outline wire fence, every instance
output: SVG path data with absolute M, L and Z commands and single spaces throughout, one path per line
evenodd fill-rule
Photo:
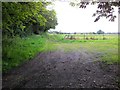
M 113 38 L 117 38 L 115 37 L 111 37 L 114 36 L 118 36 L 115 34 L 65 34 L 64 37 L 64 39 L 67 39 L 70 40 L 68 39 L 73 40 L 104 40 Z

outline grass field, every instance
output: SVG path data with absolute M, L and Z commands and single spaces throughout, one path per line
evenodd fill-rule
M 94 40 L 90 39 L 87 39 L 89 40 L 84 39 L 84 35 L 82 34 L 78 35 L 80 34 L 71 35 L 78 38 L 76 39 L 64 39 L 65 35 L 66 34 L 45 34 L 43 35 L 35 35 L 24 38 L 20 39 L 22 38 L 17 37 L 13 39 L 9 39 L 3 40 L 3 44 L 2 63 L 3 72 L 5 72 L 13 68 L 18 66 L 27 61 L 30 60 L 36 56 L 39 52 L 44 52 L 56 50 L 57 48 L 61 46 L 68 52 L 75 50 L 82 49 L 86 49 L 90 51 L 91 53 L 96 52 L 98 52 L 102 54 L 101 60 L 109 64 L 116 63 L 120 63 L 120 59 L 118 57 L 118 35 L 113 34 L 107 35 L 104 36 L 107 39 L 103 40 L 103 36 L 104 35 L 86 35 L 87 38 L 98 38 Z
M 103 54 L 103 57 L 101 57 L 101 61 L 102 60 L 108 63 L 109 64 L 113 63 L 117 63 L 119 62 L 120 64 L 120 59 L 118 59 L 118 35 L 114 35 L 114 34 L 112 35 L 106 35 L 103 37 L 107 38 L 104 40 L 102 38 L 103 36 L 101 35 L 91 35 L 91 36 L 89 35 L 88 37 L 96 37 L 99 39 L 97 40 L 87 40 L 81 39 L 75 40 L 65 40 L 63 39 L 64 35 L 60 35 L 61 37 L 60 41 L 59 39 L 60 43 L 60 44 L 57 43 L 57 45 L 60 45 L 64 46 L 66 49 L 71 50 L 75 49 L 75 48 L 74 48 L 72 47 L 76 47 L 77 50 L 78 49 L 81 48 L 86 49 L 92 52 L 96 52 L 95 51 L 99 52 Z M 77 35 L 77 37 L 81 37 L 82 38 L 82 36 Z

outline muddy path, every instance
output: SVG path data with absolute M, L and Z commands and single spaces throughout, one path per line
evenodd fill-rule
M 37 55 L 34 59 L 15 69 L 11 71 L 4 75 L 3 76 L 3 88 L 12 88 L 10 89 L 17 88 L 119 88 L 117 83 L 118 77 L 118 65 L 108 65 L 100 61 L 100 57 L 102 56 L 102 53 L 98 52 L 91 53 L 88 51 L 84 49 L 67 52 L 61 47 L 59 47 L 58 50 L 54 51 L 44 52 Z

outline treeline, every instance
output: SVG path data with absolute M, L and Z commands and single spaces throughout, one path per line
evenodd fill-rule
M 49 34 L 120 34 L 120 32 L 109 32 L 105 33 L 95 32 L 82 32 L 84 33 L 80 32 L 74 32 L 68 33 L 70 32 L 64 32 L 54 31 L 50 31 Z
M 51 28 L 55 28 L 55 27 L 57 24 L 56 12 L 52 9 L 51 10 L 49 9 L 48 8 L 49 5 L 53 5 L 53 3 L 49 2 L 3 2 L 2 5 L 2 68 L 3 72 L 7 72 L 7 71 L 20 65 L 26 61 L 29 60 L 35 56 L 38 52 L 43 52 L 41 51 L 45 50 L 46 45 L 47 35 L 45 34 L 44 33 L 48 31 Z M 39 35 L 34 35 L 32 34 L 41 34 Z M 27 38 L 24 38 L 25 37 Z M 47 44 L 48 46 L 48 43 Z
M 48 31 L 51 28 L 55 28 L 55 27 L 57 24 L 56 12 L 53 10 L 48 10 L 47 7 L 48 5 L 52 5 L 52 3 L 50 2 L 3 2 L 2 5 L 2 32 L 3 38 L 5 37 L 9 38 L 7 37 L 13 37 L 18 36 L 22 37 L 27 36 L 33 34 L 40 34 L 40 33 Z

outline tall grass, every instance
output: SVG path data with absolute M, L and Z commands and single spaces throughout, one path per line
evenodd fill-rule
M 14 37 L 16 38 L 3 39 L 2 44 L 3 51 L 2 52 L 2 64 L 3 72 L 6 72 L 11 69 L 18 66 L 27 61 L 30 60 L 36 56 L 39 52 L 46 52 L 55 50 L 60 46 L 66 50 L 68 51 L 75 50 L 86 49 L 90 51 L 91 52 L 99 52 L 103 53 L 103 57 L 101 57 L 101 60 L 108 63 L 114 63 L 119 62 L 120 64 L 120 60 L 118 58 L 118 36 L 116 35 L 108 35 L 104 36 L 109 39 L 103 40 L 101 39 L 97 40 L 86 40 L 82 39 L 74 40 L 65 40 L 64 37 L 66 35 L 62 34 L 53 34 L 47 35 L 49 34 L 44 34 L 42 35 L 34 35 L 24 38 Z M 76 33 L 77 37 L 80 37 L 84 35 L 77 35 Z M 97 36 L 93 36 L 99 38 L 102 36 Z M 89 37 L 91 37 L 90 34 Z
M 2 62 L 3 72 L 10 70 L 10 69 L 19 65 L 23 63 L 27 60 L 29 60 L 35 56 L 38 52 L 42 52 L 44 50 L 44 46 L 46 42 L 46 39 L 44 35 L 38 35 L 40 36 L 35 35 L 31 36 L 25 38 L 21 38 L 17 37 L 4 40 L 3 39 L 3 43 L 2 46 L 3 44 L 2 58 L 3 64 Z

